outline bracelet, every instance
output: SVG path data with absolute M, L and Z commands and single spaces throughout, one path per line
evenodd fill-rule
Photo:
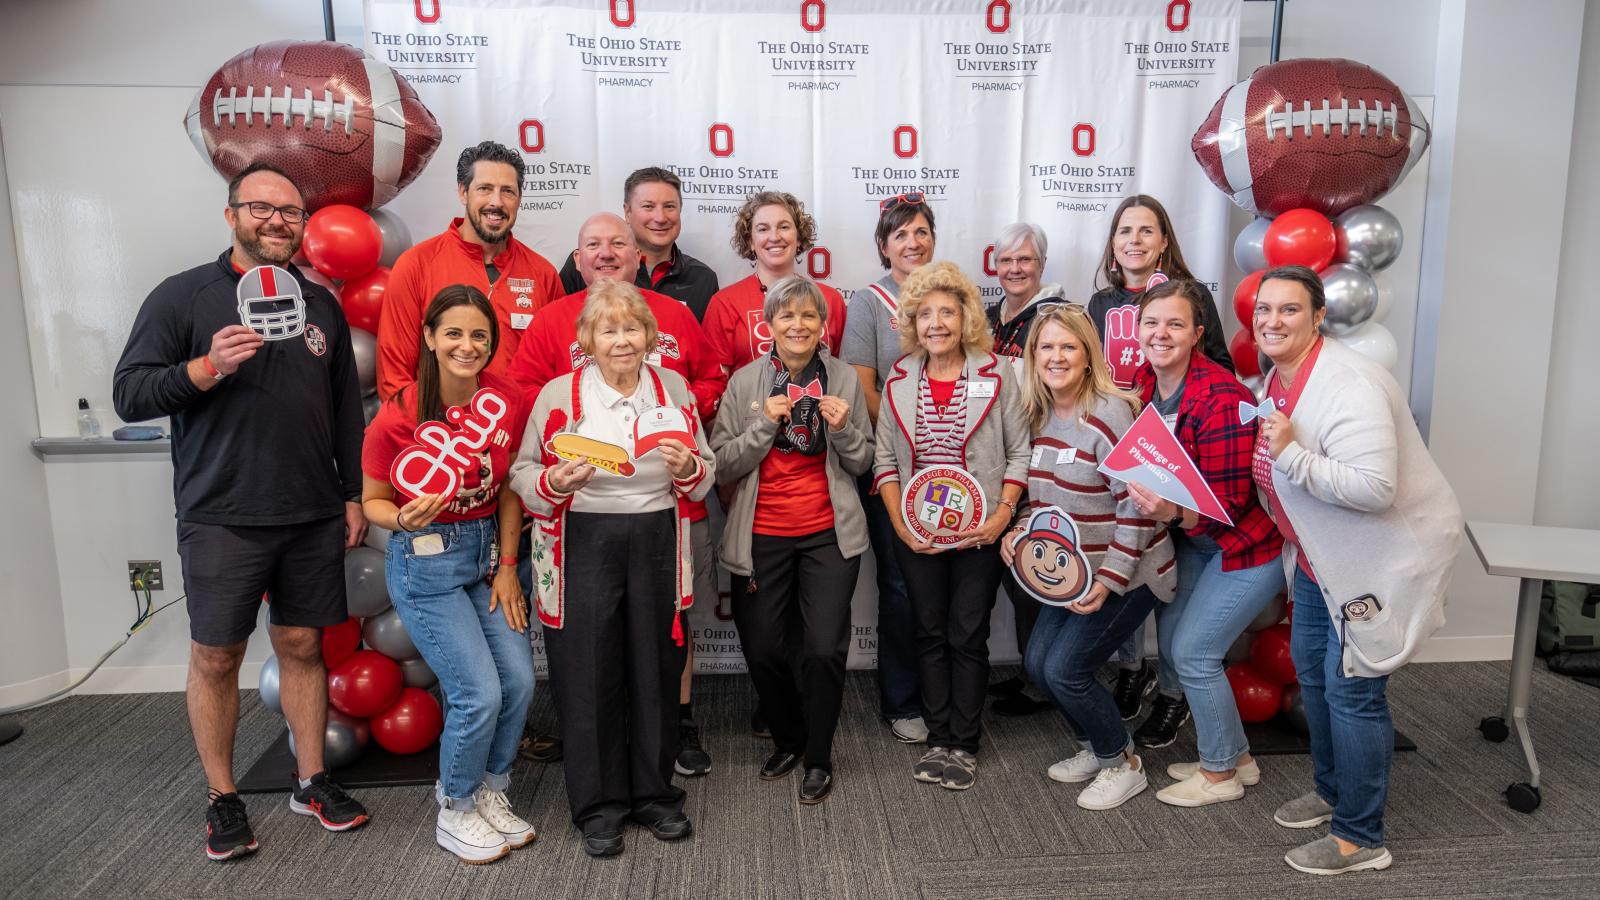
M 411 529 L 403 523 L 403 510 L 397 510 L 396 521 L 399 530 L 409 532 L 413 529 Z
M 519 559 L 516 555 L 501 555 L 497 562 L 497 570 L 508 568 L 515 569 Z
M 225 377 L 214 365 L 210 360 L 208 355 L 201 357 L 202 364 L 207 373 L 213 380 L 220 381 Z
M 1015 502 L 1008 500 L 1004 498 L 1000 498 L 997 502 L 998 504 L 1007 506 L 1011 511 L 1012 518 L 1015 518 L 1017 511 L 1017 507 Z

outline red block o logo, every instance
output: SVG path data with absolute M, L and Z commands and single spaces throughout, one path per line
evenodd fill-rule
M 826 5 L 824 0 L 805 0 L 801 3 L 800 12 L 801 27 L 804 31 L 812 33 L 819 32 L 825 27 Z
M 993 33 L 1004 33 L 1008 31 L 1011 23 L 1011 6 L 1008 0 L 993 0 L 988 5 L 985 14 L 985 23 L 989 31 Z
M 732 127 L 723 123 L 715 123 L 709 127 L 709 143 L 710 151 L 714 157 L 723 158 L 731 156 L 734 151 L 734 139 Z
M 620 28 L 632 27 L 636 20 L 635 0 L 610 0 L 610 19 L 613 25 Z M 625 19 L 621 8 L 625 6 L 626 10 Z
M 1182 32 L 1188 29 L 1191 19 L 1191 0 L 1171 0 L 1168 6 L 1166 14 L 1166 27 L 1173 32 Z
M 541 121 L 533 119 L 521 121 L 519 128 L 519 141 L 522 151 L 530 153 L 541 153 L 545 146 L 544 130 Z
M 815 246 L 809 252 L 807 258 L 807 270 L 812 279 L 825 279 L 831 276 L 831 255 L 825 247 Z
M 427 24 L 435 23 L 440 19 L 442 0 L 414 0 L 414 12 L 419 22 Z M 431 12 L 425 14 L 424 9 L 425 2 L 431 7 Z
M 987 276 L 994 277 L 998 275 L 994 259 L 995 246 L 990 244 L 983 250 L 982 263 L 982 270 Z
M 902 125 L 893 130 L 893 148 L 897 157 L 905 159 L 915 157 L 918 152 L 918 133 L 915 127 L 908 125 Z
M 1081 157 L 1091 156 L 1095 152 L 1096 136 L 1094 126 L 1087 123 L 1079 123 L 1073 127 L 1071 142 L 1072 149 L 1075 154 Z

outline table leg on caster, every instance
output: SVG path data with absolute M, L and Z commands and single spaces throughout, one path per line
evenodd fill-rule
M 1504 741 L 1510 730 L 1516 733 L 1526 759 L 1530 775 L 1530 781 L 1510 784 L 1504 792 L 1510 807 L 1522 813 L 1532 813 L 1541 803 L 1540 772 L 1527 720 L 1527 714 L 1531 698 L 1532 668 L 1535 656 L 1542 583 L 1540 579 L 1523 578 L 1520 583 L 1510 685 L 1504 717 L 1491 717 L 1480 722 L 1479 729 L 1490 741 Z

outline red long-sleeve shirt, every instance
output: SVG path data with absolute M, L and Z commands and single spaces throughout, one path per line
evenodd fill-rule
M 772 352 L 773 336 L 763 313 L 764 292 L 757 276 L 753 275 L 717 292 L 712 298 L 705 314 L 703 326 L 707 344 L 712 355 L 727 374 L 736 371 L 754 359 Z M 828 308 L 823 339 L 832 354 L 838 357 L 845 325 L 846 309 L 841 293 L 829 286 L 818 283 Z

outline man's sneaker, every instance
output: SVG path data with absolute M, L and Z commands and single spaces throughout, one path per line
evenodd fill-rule
M 206 854 L 211 860 L 221 862 L 257 851 L 258 845 L 248 820 L 245 804 L 235 792 L 222 793 L 214 789 L 210 789 L 208 796 L 210 802 L 206 813 L 207 829 Z
M 1236 766 L 1236 776 L 1242 785 L 1247 787 L 1257 785 L 1260 780 L 1260 769 L 1258 763 L 1253 757 L 1250 762 Z M 1200 770 L 1200 764 L 1196 762 L 1171 763 L 1166 770 L 1168 776 L 1178 781 L 1184 781 Z
M 1123 720 L 1128 721 L 1137 718 L 1140 712 L 1142 698 L 1155 690 L 1157 682 L 1154 670 L 1148 661 L 1142 661 L 1138 669 L 1119 668 L 1113 694 L 1116 705 Z
M 348 831 L 367 823 L 369 816 L 364 806 L 348 794 L 323 771 L 311 776 L 307 787 L 299 787 L 298 776 L 290 800 L 291 810 L 297 814 L 316 817 L 324 829 L 336 832 Z
M 977 764 L 976 755 L 962 750 L 953 750 L 948 753 L 940 784 L 941 787 L 951 790 L 967 790 L 975 784 Z
M 557 736 L 545 735 L 527 735 L 519 742 L 518 753 L 521 757 L 540 764 L 549 764 L 561 761 L 563 754 L 563 747 L 561 739 Z
M 940 783 L 943 778 L 949 752 L 946 748 L 935 746 L 926 751 L 913 770 L 913 776 L 916 780 L 928 783 Z
M 1242 799 L 1245 794 L 1244 786 L 1237 774 L 1220 782 L 1213 782 L 1200 772 L 1196 772 L 1188 778 L 1159 790 L 1156 796 L 1158 800 L 1169 805 L 1184 807 L 1198 807 L 1220 802 Z
M 1078 795 L 1076 802 L 1079 807 L 1091 810 L 1107 810 L 1117 807 L 1146 789 L 1148 782 L 1139 757 L 1135 756 L 1132 760 L 1111 768 L 1101 769 L 1096 775 L 1093 782 Z
M 895 739 L 901 743 L 914 744 L 927 743 L 929 731 L 921 715 L 890 720 L 888 724 Z
M 538 836 L 533 825 L 512 812 L 507 796 L 503 791 L 493 790 L 481 784 L 473 796 L 476 810 L 482 819 L 499 832 L 510 849 L 519 849 L 533 842 Z
M 1079 783 L 1093 778 L 1101 769 L 1098 759 L 1091 749 L 1084 749 L 1074 756 L 1051 765 L 1047 771 L 1047 776 L 1054 781 L 1064 783 Z
M 1157 749 L 1171 745 L 1176 739 L 1178 731 L 1190 719 L 1190 710 L 1186 699 L 1182 698 L 1175 699 L 1159 694 L 1153 704 L 1151 713 L 1144 723 L 1133 733 L 1133 740 L 1138 746 L 1150 749 Z
M 692 777 L 706 775 L 711 771 L 712 765 L 711 757 L 703 748 L 700 741 L 700 730 L 693 719 L 684 718 L 679 721 L 679 751 L 674 763 L 674 770 L 680 775 Z
M 1314 791 L 1288 801 L 1280 806 L 1274 815 L 1274 821 L 1281 826 L 1300 829 L 1313 827 L 1332 820 L 1333 808 Z
M 1336 840 L 1330 835 L 1293 849 L 1285 856 L 1285 860 L 1292 868 L 1305 873 L 1320 875 L 1335 875 L 1355 872 L 1383 870 L 1392 865 L 1392 857 L 1386 848 L 1361 848 L 1349 856 L 1342 853 Z
M 511 848 L 504 836 L 476 810 L 457 810 L 441 807 L 436 824 L 436 840 L 439 845 L 466 863 L 476 865 L 492 862 L 510 854 Z

